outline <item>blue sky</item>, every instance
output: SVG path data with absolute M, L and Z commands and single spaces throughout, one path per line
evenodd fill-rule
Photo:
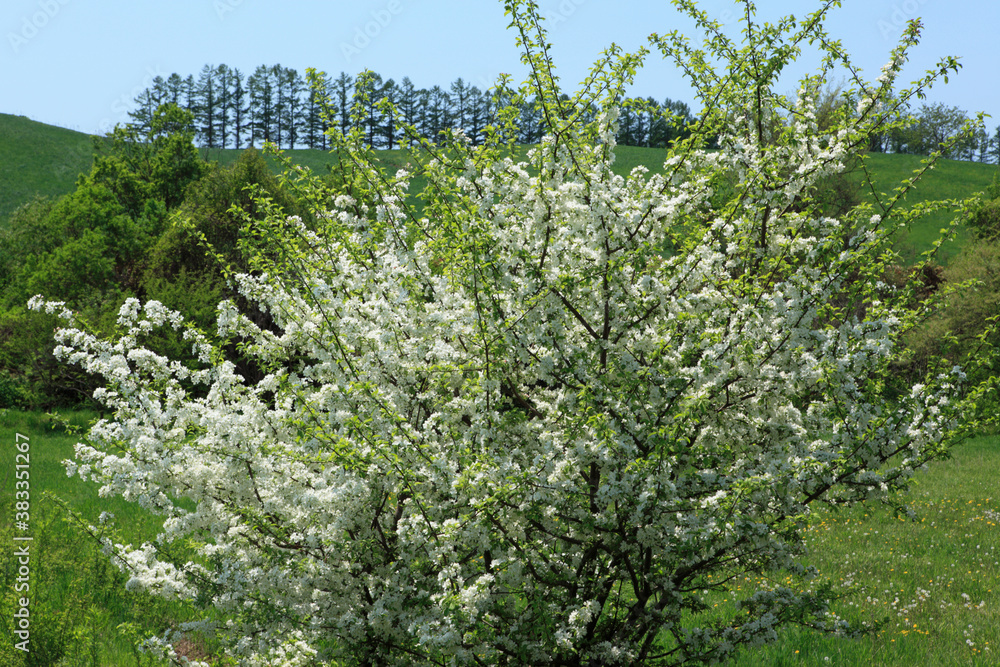
M 304 71 L 310 65 L 334 74 L 371 68 L 386 78 L 409 76 L 417 87 L 446 86 L 459 77 L 484 89 L 503 71 L 521 80 L 525 73 L 501 2 L 493 0 L 248 0 L 3 0 L 0 18 L 0 111 L 95 134 L 125 121 L 133 99 L 156 75 L 197 74 L 203 65 L 224 63 L 248 73 L 260 65 L 280 64 Z M 1000 126 L 1000 3 L 995 0 L 844 0 L 844 7 L 834 10 L 827 29 L 842 42 L 871 80 L 876 77 L 908 19 L 922 17 L 925 26 L 921 43 L 903 73 L 909 81 L 947 55 L 961 56 L 964 69 L 947 84 L 930 91 L 929 100 L 992 114 L 988 128 Z M 676 29 L 697 38 L 693 25 L 666 0 L 537 0 L 548 21 L 559 76 L 566 88 L 574 90 L 600 52 L 613 41 L 629 51 L 645 45 L 648 34 Z M 653 53 L 637 79 L 632 94 L 693 101 L 691 91 L 675 66 Z M 759 21 L 773 21 L 789 13 L 803 16 L 819 5 L 811 0 L 757 0 Z M 738 35 L 739 5 L 729 0 L 701 0 L 701 8 L 725 25 L 730 35 Z M 817 61 L 805 56 L 796 75 L 814 70 Z

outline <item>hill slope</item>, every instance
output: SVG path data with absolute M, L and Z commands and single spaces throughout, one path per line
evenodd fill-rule
M 88 170 L 92 161 L 92 139 L 89 135 L 29 120 L 25 117 L 0 114 L 0 226 L 11 211 L 37 195 L 57 196 L 73 191 L 78 174 Z M 907 198 L 907 205 L 930 199 L 963 199 L 983 190 L 992 180 L 997 166 L 951 160 L 941 160 L 935 169 L 924 177 Z M 876 176 L 876 189 L 881 192 L 889 191 L 919 168 L 922 156 L 871 154 L 868 159 L 870 169 Z M 924 218 L 899 244 L 905 259 L 913 261 L 918 253 L 929 248 L 940 229 L 948 225 L 952 215 L 943 211 Z M 624 175 L 637 165 L 643 165 L 655 172 L 661 168 L 664 150 L 622 146 L 617 149 L 615 171 Z M 286 152 L 293 162 L 309 167 L 316 173 L 325 173 L 326 166 L 336 161 L 335 156 L 319 150 L 297 149 Z M 226 166 L 236 161 L 241 149 L 202 149 L 202 156 Z M 406 152 L 401 150 L 379 152 L 388 173 L 393 173 L 407 162 Z M 958 238 L 942 247 L 938 261 L 945 262 L 954 255 L 967 237 L 961 228 Z M 419 192 L 424 183 L 414 181 L 409 191 Z
M 945 159 L 940 159 L 932 171 L 926 173 L 906 197 L 905 204 L 912 205 L 920 202 L 948 199 L 963 199 L 983 191 L 992 181 L 998 170 L 996 165 Z M 876 190 L 884 201 L 889 196 L 881 193 L 889 193 L 905 179 L 913 176 L 915 171 L 921 170 L 924 156 L 903 154 L 888 154 L 871 153 L 867 159 L 869 168 L 874 176 Z M 906 262 L 915 262 L 919 253 L 931 248 L 941 229 L 949 225 L 953 217 L 949 211 L 937 211 L 920 220 L 900 241 L 897 248 Z M 937 261 L 945 265 L 957 252 L 969 237 L 964 227 L 960 227 L 955 239 L 942 245 Z M 872 201 L 874 196 L 870 191 L 862 194 Z
M 47 196 L 58 196 L 73 191 L 78 175 L 88 170 L 92 162 L 92 137 L 86 134 L 33 121 L 25 117 L 0 113 L 0 220 L 4 220 L 13 210 L 38 195 Z

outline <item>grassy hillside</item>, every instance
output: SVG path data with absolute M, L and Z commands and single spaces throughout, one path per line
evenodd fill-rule
M 0 221 L 4 220 L 14 209 L 38 195 L 57 196 L 73 191 L 79 173 L 89 170 L 92 160 L 92 137 L 86 134 L 33 121 L 21 116 L 0 114 Z
M 992 182 L 998 166 L 970 162 L 942 159 L 936 164 L 935 168 L 924 176 L 906 198 L 905 203 L 911 205 L 924 201 L 947 199 L 964 199 L 982 191 Z M 876 153 L 868 156 L 868 167 L 874 176 L 876 190 L 880 196 L 890 193 L 904 179 L 909 178 L 922 168 L 923 155 L 889 155 Z M 913 261 L 921 251 L 929 249 L 941 230 L 949 225 L 954 216 L 947 211 L 938 211 L 921 220 L 899 241 L 898 248 L 906 261 Z M 968 237 L 968 232 L 960 226 L 956 238 L 941 247 L 938 262 L 945 263 L 956 253 Z M 864 194 L 872 201 L 875 195 L 869 191 Z
M 0 114 L 0 224 L 13 209 L 37 195 L 59 195 L 72 191 L 78 174 L 89 169 L 92 153 L 91 136 L 36 122 L 23 117 Z M 924 177 L 905 201 L 909 205 L 931 199 L 962 199 L 981 191 L 991 182 L 997 170 L 996 166 L 942 159 L 935 169 Z M 921 156 L 873 154 L 868 157 L 869 168 L 876 177 L 876 191 L 889 192 L 902 180 L 921 167 Z M 943 211 L 927 217 L 900 239 L 900 250 L 909 262 L 930 247 L 939 230 L 949 224 L 953 215 Z M 662 166 L 664 151 L 660 149 L 629 147 L 618 147 L 615 167 L 616 173 L 625 174 L 639 164 L 657 172 Z M 335 156 L 321 150 L 295 149 L 286 152 L 293 161 L 322 175 L 335 160 Z M 225 165 L 233 164 L 242 150 L 233 149 L 202 149 L 203 158 Z M 407 152 L 399 149 L 379 153 L 388 172 L 393 173 L 407 162 Z M 942 247 L 939 261 L 945 262 L 956 253 L 966 237 L 965 229 L 960 229 L 956 239 Z M 424 186 L 419 180 L 411 184 L 411 192 L 419 192 Z

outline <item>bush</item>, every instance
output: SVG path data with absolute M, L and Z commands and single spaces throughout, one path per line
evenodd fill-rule
M 126 301 L 115 336 L 104 340 L 75 327 L 59 305 L 34 299 L 31 307 L 63 316 L 60 357 L 102 374 L 110 419 L 96 423 L 78 454 L 80 472 L 168 517 L 158 543 L 114 549 L 128 565 L 129 585 L 208 605 L 231 619 L 224 629 L 232 655 L 245 662 L 358 664 L 669 665 L 724 660 L 740 647 L 770 641 L 788 623 L 848 634 L 850 626 L 827 612 L 832 587 L 804 564 L 802 532 L 814 505 L 898 500 L 918 468 L 946 454 L 970 410 L 960 370 L 934 371 L 896 398 L 886 392 L 905 332 L 925 313 L 913 300 L 916 276 L 897 292 L 884 287 L 891 238 L 901 221 L 858 204 L 836 220 L 810 195 L 820 179 L 843 170 L 876 133 L 906 122 L 886 99 L 920 28 L 912 24 L 877 82 L 856 81 L 855 102 L 821 134 L 813 113 L 820 77 L 804 80 L 789 126 L 773 137 L 774 80 L 801 42 L 822 44 L 830 64 L 844 56 L 822 36 L 822 11 L 806 22 L 754 25 L 741 49 L 711 31 L 707 47 L 728 66 L 720 81 L 678 35 L 650 38 L 656 47 L 688 68 L 706 108 L 698 130 L 666 151 L 665 174 L 613 174 L 618 92 L 627 85 L 642 56 L 609 57 L 574 98 L 558 90 L 533 3 L 508 2 L 532 75 L 512 100 L 537 95 L 549 133 L 521 164 L 510 158 L 518 105 L 501 108 L 487 142 L 475 147 L 458 132 L 420 147 L 414 173 L 380 173 L 360 131 L 332 137 L 346 165 L 337 191 L 300 170 L 289 175 L 315 210 L 304 220 L 259 197 L 239 236 L 245 269 L 232 277 L 249 310 L 224 300 L 213 332 L 200 331 L 158 302 Z M 708 608 L 708 596 L 735 581 L 763 581 L 780 571 L 782 584 L 735 592 L 733 610 Z M 195 356 L 173 361 L 149 348 L 161 330 L 182 333 Z M 428 182 L 419 211 L 406 195 L 410 177 Z M 906 99 L 958 64 L 951 59 L 899 98 Z M 732 174 L 734 196 L 718 200 L 711 186 Z M 253 359 L 260 376 L 239 371 L 239 358 Z
M 95 332 L 110 332 L 121 303 L 129 296 L 143 296 L 143 283 L 150 250 L 165 231 L 169 213 L 181 203 L 180 193 L 208 170 L 185 132 L 163 133 L 165 127 L 186 116 L 179 109 L 166 107 L 158 111 L 151 131 L 145 136 L 129 125 L 98 141 L 98 156 L 90 172 L 80 177 L 75 192 L 55 200 L 38 199 L 16 210 L 0 237 L 4 252 L 0 264 L 0 370 L 9 390 L 0 394 L 0 400 L 33 407 L 88 403 L 95 386 L 88 374 L 52 364 L 52 318 L 41 318 L 24 310 L 28 299 L 41 292 L 56 292 L 68 306 L 82 313 Z
M 994 182 L 986 189 L 977 205 L 972 207 L 967 220 L 967 224 L 979 239 L 990 241 L 997 241 L 1000 236 L 1000 171 L 994 176 Z
M 0 409 L 21 408 L 29 405 L 29 392 L 23 383 L 6 372 L 0 372 Z
M 938 301 L 932 316 L 906 336 L 906 346 L 911 352 L 904 370 L 911 378 L 922 376 L 941 358 L 967 369 L 973 383 L 985 382 L 997 375 L 997 367 L 990 364 L 993 349 L 1000 345 L 1000 339 L 992 322 L 1000 313 L 1000 243 L 977 240 L 967 245 L 958 256 L 941 271 L 943 285 L 947 286 L 947 292 Z M 995 390 L 983 395 L 979 406 L 980 410 L 999 412 Z

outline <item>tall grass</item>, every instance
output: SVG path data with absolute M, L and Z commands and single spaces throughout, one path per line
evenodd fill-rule
M 921 202 L 950 199 L 961 200 L 981 192 L 991 183 L 998 166 L 971 162 L 942 159 L 920 179 L 904 200 L 904 206 L 911 206 Z M 870 153 L 866 159 L 874 180 L 874 188 L 863 187 L 862 195 L 868 202 L 886 201 L 893 191 L 903 180 L 911 177 L 923 167 L 924 156 L 915 155 Z M 949 227 L 957 215 L 952 211 L 939 210 L 919 220 L 897 240 L 897 249 L 906 264 L 918 260 L 920 254 L 931 249 L 943 230 Z M 938 252 L 937 263 L 947 264 L 969 240 L 969 231 L 960 224 L 955 237 L 942 245 Z
M 0 667 L 158 667 L 166 664 L 136 650 L 139 641 L 193 619 L 194 610 L 182 602 L 170 602 L 140 591 L 126 591 L 127 577 L 103 554 L 88 527 L 104 530 L 99 517 L 105 512 L 113 514 L 121 534 L 114 539 L 135 544 L 153 540 L 162 527 L 162 519 L 118 498 L 99 498 L 97 485 L 67 477 L 62 461 L 73 456 L 73 447 L 81 438 L 72 428 L 84 426 L 93 415 L 80 412 L 68 414 L 70 428 L 43 414 L 0 411 L 0 452 L 9 459 L 0 465 L 0 573 L 3 586 L 0 603 Z M 13 591 L 19 563 L 14 553 L 24 542 L 14 542 L 14 536 L 30 535 L 30 653 L 14 649 L 13 616 L 17 599 L 25 594 Z M 30 529 L 25 532 L 15 525 L 14 500 L 15 437 L 18 433 L 30 439 Z M 183 646 L 191 657 L 209 654 L 213 646 L 206 638 L 191 636 Z M 67 508 L 79 515 L 79 520 L 70 516 Z

